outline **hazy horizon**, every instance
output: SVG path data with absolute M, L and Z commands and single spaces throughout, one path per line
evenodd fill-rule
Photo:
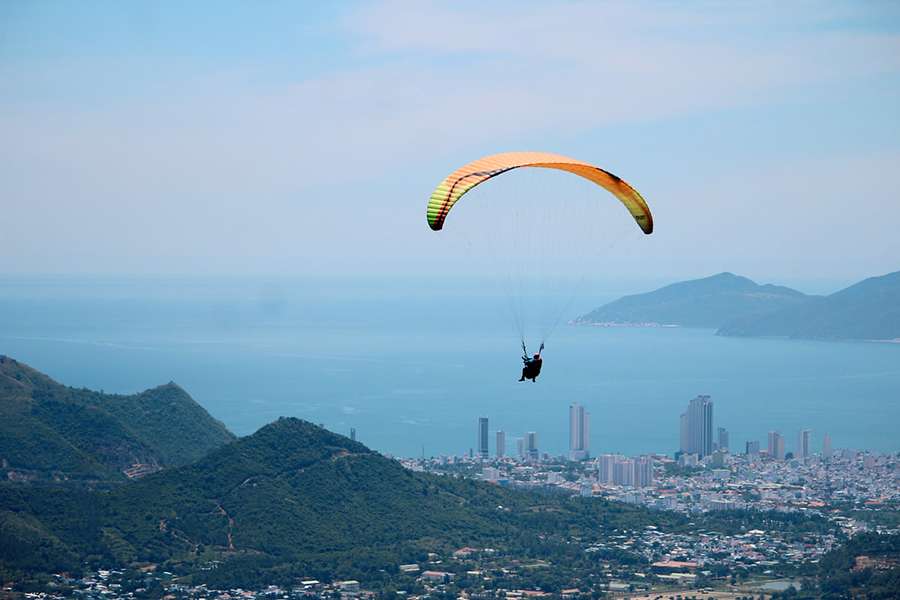
M 900 407 L 892 398 L 900 387 L 899 344 L 731 338 L 718 336 L 708 329 L 560 327 L 548 341 L 545 370 L 537 384 L 518 384 L 520 344 L 501 294 L 447 288 L 348 285 L 319 288 L 304 284 L 252 287 L 231 282 L 181 286 L 159 285 L 159 281 L 95 284 L 80 281 L 75 285 L 19 285 L 13 290 L 0 286 L 0 353 L 13 356 L 66 385 L 132 394 L 173 380 L 238 435 L 246 435 L 280 416 L 300 417 L 346 435 L 356 427 L 360 440 L 378 451 L 417 456 L 423 443 L 428 454 L 464 453 L 473 444 L 478 416 L 489 416 L 492 430 L 502 428 L 512 436 L 538 430 L 542 448 L 556 454 L 566 450 L 569 402 L 580 402 L 592 413 L 591 445 L 594 452 L 671 453 L 678 449 L 678 416 L 697 393 L 713 395 L 716 425 L 731 430 L 735 452 L 747 439 L 764 441 L 767 430 L 781 429 L 792 447 L 794 430 L 813 428 L 817 445 L 827 431 L 836 446 L 894 452 L 899 450 L 893 429 Z M 616 297 L 610 294 L 579 298 L 571 316 Z

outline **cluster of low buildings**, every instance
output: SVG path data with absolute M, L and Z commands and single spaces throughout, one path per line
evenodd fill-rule
M 779 460 L 758 454 L 731 455 L 727 453 L 714 457 L 695 468 L 678 468 L 677 463 L 665 457 L 656 457 L 655 478 L 651 486 L 636 488 L 632 486 L 601 486 L 595 491 L 598 495 L 659 509 L 674 510 L 686 513 L 738 509 L 793 511 L 812 511 L 833 517 L 835 508 L 853 507 L 857 512 L 900 507 L 900 461 L 897 456 L 847 450 L 841 450 L 826 458 L 817 454 L 803 459 Z M 865 524 L 855 522 L 847 522 L 851 534 Z
M 641 531 L 625 532 L 602 543 L 583 544 L 581 550 L 586 555 L 618 550 L 645 557 L 646 561 L 634 566 L 623 565 L 616 561 L 597 560 L 589 575 L 567 572 L 565 586 L 549 591 L 535 584 L 541 573 L 551 573 L 565 566 L 546 560 L 509 556 L 490 548 L 463 547 L 446 554 L 430 553 L 423 562 L 398 565 L 391 583 L 397 598 L 415 600 L 453 595 L 464 600 L 526 600 L 540 598 L 570 600 L 597 597 L 598 593 L 618 597 L 622 594 L 666 590 L 674 594 L 696 589 L 699 578 L 712 576 L 711 563 L 703 557 L 712 552 L 729 555 L 727 560 L 740 567 L 743 556 L 757 552 L 760 564 L 780 564 L 771 553 L 800 551 L 791 544 L 772 549 L 765 545 L 766 532 L 752 531 L 729 542 L 704 534 L 697 537 L 664 534 L 651 526 Z M 218 589 L 202 584 L 189 584 L 169 572 L 128 573 L 114 570 L 98 570 L 76 579 L 59 574 L 46 591 L 20 594 L 25 598 L 36 600 L 79 598 L 86 600 L 106 600 L 112 598 L 161 598 L 165 600 L 238 600 L 245 599 L 370 600 L 383 594 L 385 590 L 368 590 L 356 580 L 324 582 L 312 579 L 300 579 L 288 586 L 269 585 L 258 589 Z M 750 585 L 731 586 L 732 591 L 759 589 L 759 579 Z
M 900 510 L 900 458 L 896 455 L 842 449 L 798 458 L 779 459 L 764 452 L 734 455 L 718 449 L 702 459 L 685 461 L 683 452 L 677 459 L 663 455 L 628 457 L 608 453 L 589 460 L 573 461 L 567 457 L 515 458 L 445 457 L 402 461 L 408 468 L 453 476 L 472 477 L 504 486 L 537 489 L 587 497 L 599 497 L 688 515 L 740 509 L 818 514 L 831 524 L 820 531 L 802 534 L 772 530 L 752 530 L 733 535 L 720 535 L 698 530 L 678 533 L 661 531 L 653 527 L 628 533 L 588 548 L 584 551 L 619 550 L 637 554 L 657 567 L 662 578 L 691 582 L 698 572 L 715 567 L 716 572 L 745 568 L 761 574 L 779 565 L 815 562 L 847 537 L 871 528 L 888 533 L 900 533 L 896 528 L 873 525 L 867 515 L 882 510 Z
M 78 598 L 85 600 L 108 600 L 112 598 L 162 598 L 168 600 L 184 599 L 233 600 L 268 599 L 339 600 L 359 599 L 364 600 L 374 597 L 376 593 L 362 589 L 359 581 L 349 580 L 326 583 L 313 579 L 299 580 L 291 586 L 268 585 L 260 589 L 218 589 L 202 584 L 188 584 L 171 572 L 154 570 L 138 575 L 119 570 L 108 570 L 101 569 L 86 574 L 78 579 L 61 574 L 56 575 L 45 591 L 21 593 L 22 597 L 37 600 L 50 600 Z
M 737 569 L 751 569 L 764 574 L 766 570 L 786 564 L 816 561 L 841 542 L 833 532 L 799 535 L 786 535 L 782 532 L 771 530 L 750 530 L 744 533 L 725 535 L 703 531 L 684 533 L 665 532 L 651 526 L 644 529 L 613 537 L 603 544 L 596 544 L 591 548 L 616 548 L 641 555 L 651 563 L 651 568 L 657 572 L 691 574 L 714 568 L 719 572 L 733 572 Z
M 586 461 L 570 461 L 564 457 L 524 460 L 514 458 L 490 459 L 463 457 L 442 457 L 430 459 L 401 459 L 403 465 L 413 470 L 476 478 L 508 487 L 552 489 L 582 496 L 597 496 L 658 509 L 688 513 L 740 509 L 792 511 L 796 510 L 817 511 L 828 516 L 834 507 L 851 505 L 861 511 L 900 507 L 900 458 L 896 455 L 838 449 L 828 459 L 818 454 L 802 459 L 777 460 L 762 454 L 731 454 L 719 451 L 700 461 L 676 460 L 664 455 L 646 455 L 634 457 L 606 454 Z

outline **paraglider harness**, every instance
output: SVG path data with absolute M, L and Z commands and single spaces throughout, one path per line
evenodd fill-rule
M 544 343 L 542 342 L 538 352 L 536 355 L 537 358 L 529 357 L 527 349 L 524 341 L 522 341 L 523 354 L 522 358 L 524 365 L 522 371 L 522 375 L 519 381 L 524 381 L 525 379 L 529 379 L 534 383 L 537 377 L 539 376 L 542 364 L 542 359 L 540 358 L 540 354 L 544 349 Z

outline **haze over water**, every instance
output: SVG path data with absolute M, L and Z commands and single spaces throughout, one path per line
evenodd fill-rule
M 508 453 L 515 450 L 515 437 L 537 430 L 541 450 L 556 454 L 566 451 L 568 403 L 583 403 L 591 413 L 592 452 L 674 452 L 678 442 L 678 416 L 693 395 L 710 393 L 715 403 L 715 424 L 729 429 L 732 451 L 742 451 L 745 440 L 759 440 L 764 448 L 768 430 L 781 430 L 792 450 L 798 429 L 811 428 L 817 450 L 826 431 L 836 447 L 900 451 L 896 427 L 900 420 L 900 345 L 723 338 L 706 329 L 610 329 L 561 325 L 548 343 L 544 373 L 536 384 L 515 382 L 520 368 L 518 340 L 502 298 L 461 285 L 398 281 L 369 282 L 351 287 L 324 280 L 253 282 L 238 281 L 33 279 L 12 278 L 0 283 L 0 352 L 23 361 L 66 384 L 128 394 L 173 380 L 237 434 L 245 435 L 280 416 L 299 416 L 345 434 L 354 426 L 361 441 L 382 452 L 403 455 L 461 454 L 474 447 L 477 417 L 489 416 L 491 431 L 506 430 Z M 597 291 L 579 299 L 571 316 L 618 296 Z

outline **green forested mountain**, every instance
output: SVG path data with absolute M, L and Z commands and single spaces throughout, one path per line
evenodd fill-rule
M 760 285 L 747 278 L 728 273 L 722 273 L 705 278 L 672 284 L 648 293 L 626 296 L 603 306 L 581 317 L 577 321 L 583 323 L 651 323 L 692 327 L 719 328 L 725 323 L 736 318 L 768 313 L 785 307 L 801 305 L 811 297 L 790 288 L 768 284 Z
M 747 316 L 729 321 L 719 331 L 719 335 L 744 336 L 773 336 L 812 339 L 834 339 L 887 340 L 900 339 L 900 270 L 883 276 L 870 278 L 823 298 L 813 298 L 799 305 L 786 307 L 764 315 Z
M 234 439 L 221 422 L 214 419 L 174 382 L 135 395 L 113 395 L 64 386 L 22 363 L 0 355 L 0 474 L 9 479 L 39 479 L 113 480 L 125 478 L 124 471 L 136 465 L 143 465 L 146 470 L 185 464 Z
M 230 583 L 270 581 L 289 576 L 342 574 L 365 578 L 380 569 L 419 558 L 425 551 L 454 549 L 471 543 L 521 549 L 545 543 L 543 536 L 577 531 L 587 538 L 604 536 L 612 529 L 683 520 L 615 503 L 533 495 L 470 480 L 415 473 L 353 441 L 298 419 L 281 419 L 254 434 L 219 449 L 191 465 L 168 469 L 100 492 L 49 484 L 0 484 L 0 529 L 8 543 L 0 545 L 0 566 L 9 569 L 40 569 L 48 571 L 77 568 L 85 558 L 107 564 L 164 563 L 175 570 Z M 212 560 L 226 561 L 228 568 L 201 571 Z
M 184 576 L 218 585 L 254 585 L 295 580 L 299 577 L 344 577 L 373 582 L 405 562 L 423 561 L 426 551 L 446 552 L 463 546 L 490 547 L 519 556 L 563 557 L 568 561 L 589 560 L 584 552 L 572 550 L 571 539 L 604 541 L 615 531 L 640 529 L 650 524 L 670 530 L 705 527 L 717 532 L 754 527 L 808 527 L 808 519 L 794 515 L 729 515 L 726 522 L 718 516 L 691 518 L 607 501 L 522 492 L 471 480 L 413 472 L 353 441 L 297 419 L 281 419 L 190 464 L 96 491 L 60 484 L 0 483 L 0 574 L 77 570 L 85 564 L 135 566 L 153 563 Z M 616 560 L 643 561 L 641 557 L 622 551 Z

